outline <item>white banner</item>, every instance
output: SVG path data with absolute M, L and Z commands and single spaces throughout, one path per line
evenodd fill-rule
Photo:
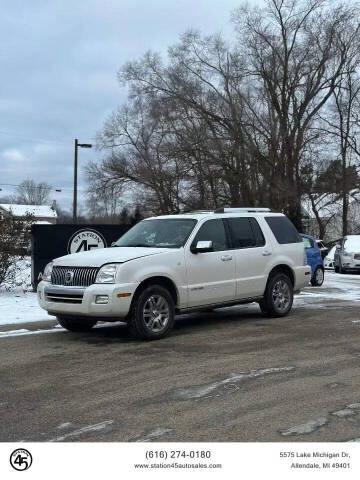
M 213 478 L 232 479 L 268 477 L 273 474 L 277 480 L 293 478 L 323 478 L 360 479 L 360 465 L 359 444 L 355 443 L 129 443 L 0 443 L 0 480 L 20 478 L 39 480 L 52 480 L 68 478 L 104 479 L 171 478 Z

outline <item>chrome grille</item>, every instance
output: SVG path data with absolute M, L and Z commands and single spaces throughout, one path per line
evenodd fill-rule
M 55 285 L 74 286 L 78 286 L 85 287 L 89 286 L 95 282 L 99 267 L 76 267 L 54 266 L 52 272 L 51 279 L 51 283 Z M 66 281 L 66 275 L 68 272 L 72 273 L 72 278 L 70 281 Z

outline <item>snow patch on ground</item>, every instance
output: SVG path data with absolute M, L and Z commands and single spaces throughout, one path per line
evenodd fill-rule
M 84 434 L 85 433 L 104 430 L 105 429 L 112 424 L 113 424 L 113 420 L 108 420 L 97 424 L 86 426 L 82 428 L 75 430 L 49 440 L 49 442 L 57 442 L 66 440 L 68 438 L 74 437 L 78 437 Z
M 332 415 L 336 416 L 340 418 L 344 418 L 355 415 L 357 413 L 353 411 L 353 410 L 349 408 L 346 408 L 341 410 L 333 412 L 332 411 Z
M 53 320 L 56 318 L 47 314 L 48 313 L 39 307 L 37 299 L 37 294 L 33 292 L 24 292 L 20 291 L 12 292 L 0 291 L 0 326 L 5 325 L 13 325 L 22 323 L 39 322 Z
M 328 423 L 328 419 L 325 417 L 321 417 L 319 418 L 314 420 L 310 420 L 306 423 L 300 425 L 294 426 L 288 429 L 280 431 L 281 435 L 285 436 L 300 435 L 309 434 L 315 431 Z
M 189 388 L 178 390 L 175 394 L 176 399 L 186 400 L 204 398 L 208 398 L 214 396 L 220 396 L 231 391 L 239 390 L 237 384 L 252 379 L 265 376 L 266 375 L 292 371 L 296 369 L 293 365 L 288 367 L 274 367 L 256 370 L 252 370 L 248 372 L 244 372 L 237 374 L 232 374 L 229 378 L 216 382 L 210 384 L 195 386 Z
M 31 330 L 23 329 L 4 331 L 0 331 L 0 338 L 10 337 L 19 336 L 30 335 L 48 333 L 56 333 L 61 330 L 53 328 L 51 329 L 47 329 Z M 66 330 L 62 329 L 60 329 L 64 331 Z
M 61 424 L 56 428 L 60 430 L 68 428 L 71 426 L 71 422 L 66 422 Z
M 159 427 L 150 432 L 146 434 L 142 437 L 137 439 L 136 442 L 148 442 L 163 436 L 164 435 L 172 431 L 172 429 L 170 429 Z

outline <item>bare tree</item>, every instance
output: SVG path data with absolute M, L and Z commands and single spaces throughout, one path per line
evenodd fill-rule
M 338 84 L 349 69 L 357 63 L 359 52 L 359 37 L 358 10 L 357 6 L 335 3 L 329 7 L 325 0 L 268 0 L 264 9 L 242 8 L 235 13 L 233 18 L 240 38 L 246 45 L 249 53 L 251 73 L 258 80 L 254 94 L 255 102 L 251 101 L 248 106 L 258 126 L 259 133 L 265 137 L 268 148 L 263 161 L 271 161 L 271 179 L 276 182 L 270 186 L 275 190 L 277 206 L 288 214 L 298 228 L 302 228 L 301 213 L 301 170 L 304 150 L 309 142 L 313 141 L 311 127 L 318 114 L 334 93 Z M 259 102 L 259 97 L 265 100 Z
M 305 194 L 312 202 L 312 207 L 319 215 L 319 206 L 329 192 L 319 190 L 316 178 L 322 171 L 325 158 L 314 153 L 319 142 L 327 143 L 332 135 L 321 128 L 321 116 L 348 73 L 355 71 L 359 57 L 359 38 L 358 9 L 357 5 L 319 0 L 267 0 L 265 6 L 255 9 L 244 7 L 234 12 L 233 20 L 237 33 L 237 39 L 230 45 L 219 35 L 203 37 L 198 33 L 191 31 L 182 36 L 179 43 L 169 48 L 167 60 L 149 51 L 138 60 L 127 63 L 119 71 L 119 80 L 129 88 L 128 101 L 107 120 L 99 136 L 98 145 L 104 156 L 101 162 L 89 166 L 89 175 L 107 189 L 114 185 L 130 191 L 148 211 L 156 213 L 172 213 L 195 208 L 210 208 L 219 206 L 266 205 L 288 214 L 298 228 L 302 229 L 302 200 Z
M 336 181 L 333 187 L 341 198 L 342 204 L 342 235 L 347 235 L 349 228 L 348 221 L 350 197 L 359 187 L 359 180 L 358 171 L 360 163 L 359 139 L 360 131 L 360 118 L 359 114 L 360 98 L 360 79 L 356 71 L 350 69 L 338 84 L 333 94 L 333 101 L 329 108 L 322 117 L 324 131 L 333 138 L 334 149 L 337 153 L 337 160 L 334 164 L 334 168 L 328 172 Z
M 30 179 L 23 181 L 17 189 L 16 199 L 16 203 L 27 205 L 44 205 L 50 203 L 50 192 L 52 188 L 48 183 L 42 182 L 37 183 L 33 180 Z

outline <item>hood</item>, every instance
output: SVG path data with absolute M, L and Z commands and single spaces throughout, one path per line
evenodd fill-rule
M 107 263 L 121 263 L 138 258 L 162 253 L 163 252 L 169 251 L 169 249 L 163 248 L 131 247 L 113 247 L 109 248 L 99 248 L 88 251 L 68 255 L 54 259 L 54 265 L 59 266 L 72 266 L 74 267 L 79 266 L 100 267 Z

